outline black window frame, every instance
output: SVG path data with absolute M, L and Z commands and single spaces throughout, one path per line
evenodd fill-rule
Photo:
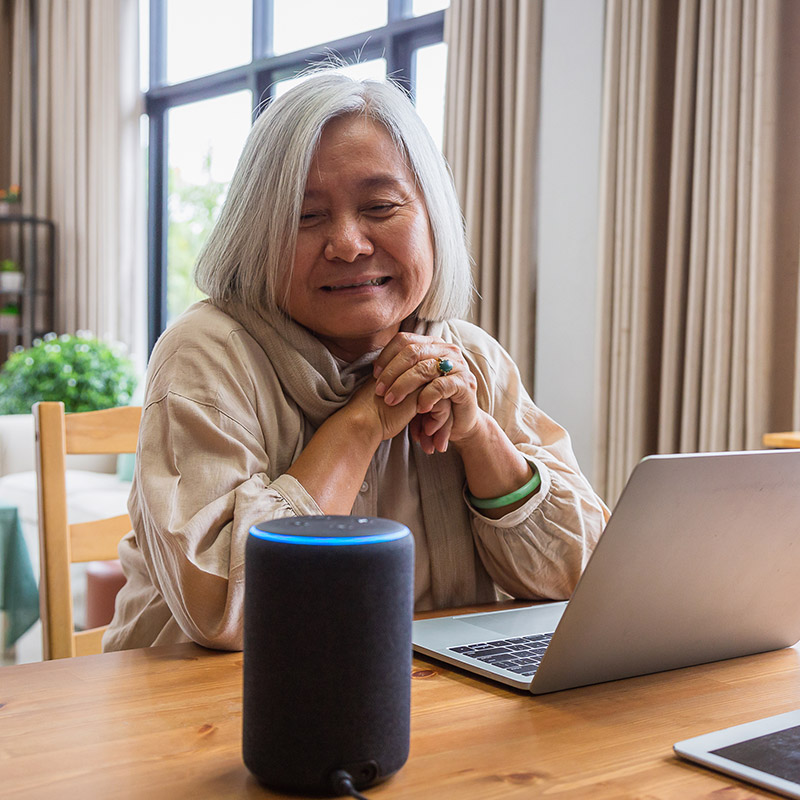
M 252 0 L 253 16 L 252 61 L 248 64 L 175 84 L 166 83 L 167 0 L 150 0 L 149 35 L 149 87 L 145 94 L 145 109 L 149 124 L 147 229 L 148 233 L 148 353 L 165 328 L 167 319 L 168 111 L 175 107 L 247 89 L 252 91 L 254 120 L 267 99 L 271 97 L 275 83 L 289 78 L 332 52 L 349 62 L 386 58 L 387 74 L 407 89 L 413 101 L 416 82 L 413 72 L 413 54 L 417 49 L 443 41 L 445 12 L 441 10 L 417 17 L 411 16 L 411 0 L 388 0 L 388 21 L 384 27 L 319 44 L 287 54 L 273 55 L 269 52 L 274 0 Z

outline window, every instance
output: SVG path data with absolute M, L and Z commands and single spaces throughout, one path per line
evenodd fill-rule
M 196 257 L 217 217 L 252 120 L 266 99 L 279 95 L 298 81 L 298 72 L 334 53 L 348 64 L 342 71 L 362 77 L 382 78 L 388 75 L 407 87 L 432 135 L 441 144 L 443 117 L 446 50 L 443 41 L 444 9 L 450 0 L 347 0 L 346 4 L 324 0 L 146 0 L 142 1 L 142 21 L 145 69 L 142 76 L 148 119 L 149 348 L 172 319 L 200 297 L 190 277 Z

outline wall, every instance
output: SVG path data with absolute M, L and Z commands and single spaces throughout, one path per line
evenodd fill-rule
M 544 4 L 538 210 L 536 345 L 534 398 L 538 406 L 569 430 L 581 468 L 590 479 L 593 473 L 596 288 L 598 220 L 598 192 L 603 54 L 604 1 L 600 0 L 547 0 Z

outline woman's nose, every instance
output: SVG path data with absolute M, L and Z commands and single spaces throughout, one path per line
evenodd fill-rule
M 333 220 L 329 227 L 327 242 L 324 251 L 325 256 L 329 261 L 338 259 L 348 262 L 353 262 L 361 255 L 370 255 L 375 251 L 372 242 L 356 218 Z

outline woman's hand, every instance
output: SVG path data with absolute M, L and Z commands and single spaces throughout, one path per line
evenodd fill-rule
M 392 408 L 403 405 L 416 394 L 416 415 L 411 423 L 411 434 L 428 453 L 446 450 L 449 440 L 458 445 L 475 433 L 482 413 L 477 404 L 476 389 L 477 383 L 459 348 L 435 338 L 409 333 L 398 333 L 383 350 L 373 366 L 373 374 L 376 378 L 375 395 L 382 397 L 384 406 Z M 447 359 L 453 368 L 445 374 L 439 368 L 439 359 Z
M 373 391 L 387 408 L 401 408 L 416 398 L 416 414 L 410 422 L 411 434 L 428 454 L 446 450 L 449 441 L 453 442 L 463 462 L 469 492 L 477 498 L 500 498 L 524 486 L 533 475 L 528 463 L 496 421 L 477 405 L 477 381 L 458 347 L 435 338 L 409 333 L 398 333 L 386 346 L 374 363 L 373 374 L 377 380 Z M 526 497 L 505 506 L 481 510 L 484 516 L 499 518 L 525 503 Z M 443 373 L 439 361 L 446 358 L 453 368 Z
M 356 416 L 358 426 L 363 430 L 372 432 L 378 442 L 392 438 L 402 431 L 417 416 L 417 403 L 419 390 L 413 391 L 395 404 L 388 404 L 376 394 L 376 380 L 368 380 L 358 389 L 339 413 Z
M 430 455 L 437 451 L 446 452 L 453 420 L 450 400 L 442 400 L 434 406 L 432 410 L 426 414 L 417 414 L 411 421 L 409 425 L 412 439 L 420 444 L 424 452 Z

